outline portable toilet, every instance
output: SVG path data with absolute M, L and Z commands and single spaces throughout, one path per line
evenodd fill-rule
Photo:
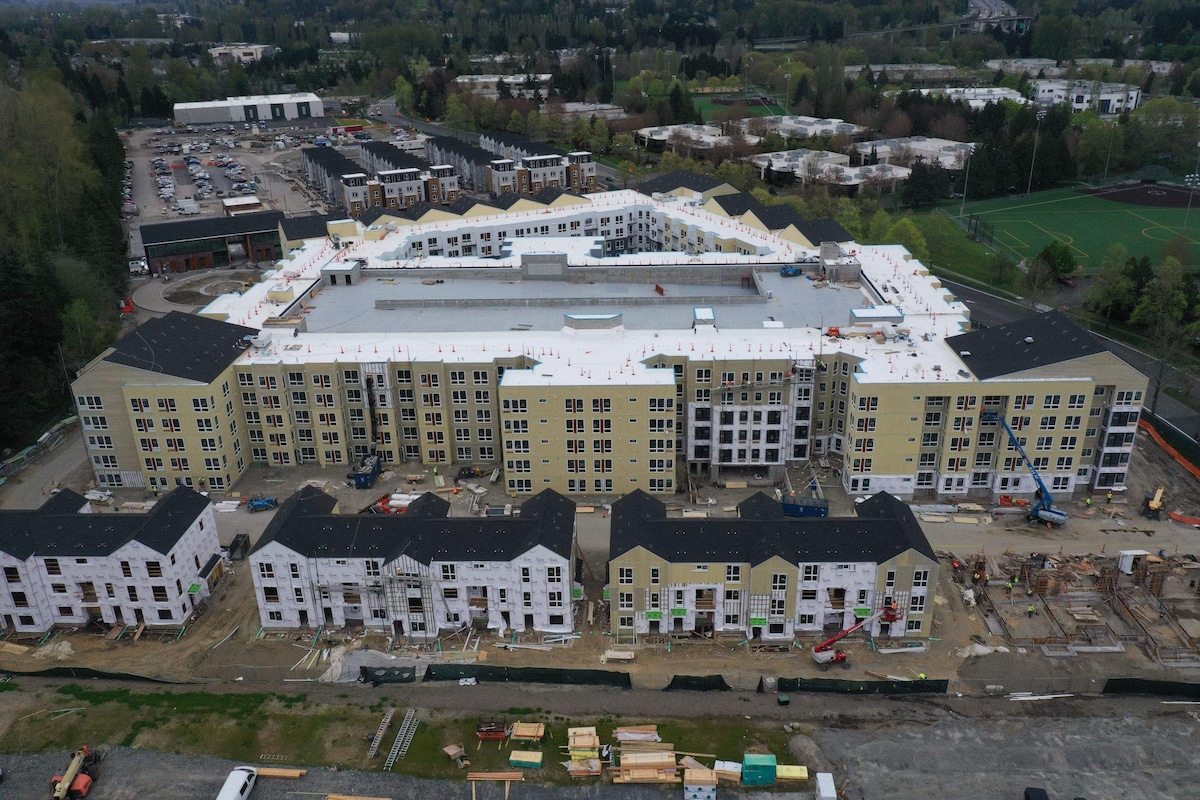
M 816 773 L 816 782 L 817 786 L 815 794 L 816 800 L 837 800 L 837 796 L 834 783 L 833 776 L 831 773 Z
M 776 772 L 777 760 L 773 754 L 745 754 L 743 761 L 742 778 L 742 785 L 765 786 L 774 785 L 776 781 Z

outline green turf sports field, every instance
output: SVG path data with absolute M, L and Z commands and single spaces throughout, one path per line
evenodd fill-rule
M 1164 244 L 1182 232 L 1187 207 L 1159 207 L 1107 200 L 1071 189 L 1056 189 L 1035 194 L 966 203 L 966 216 L 974 215 L 992 230 L 991 244 L 997 251 L 1007 253 L 1016 259 L 1034 257 L 1051 239 L 1058 239 L 1069 246 L 1080 264 L 1088 271 L 1098 270 L 1107 250 L 1112 244 L 1121 243 L 1136 257 L 1148 256 L 1156 262 L 1161 255 Z M 1187 194 L 1173 187 L 1152 185 L 1119 191 L 1112 196 L 1136 196 L 1141 202 L 1186 203 Z M 1200 208 L 1188 220 L 1188 238 L 1195 245 L 1200 243 Z M 947 206 L 946 211 L 957 218 L 958 206 Z

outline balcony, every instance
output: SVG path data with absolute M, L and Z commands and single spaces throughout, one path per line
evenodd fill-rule
M 696 593 L 694 607 L 698 611 L 712 611 L 716 609 L 715 594 L 715 590 L 698 590 Z

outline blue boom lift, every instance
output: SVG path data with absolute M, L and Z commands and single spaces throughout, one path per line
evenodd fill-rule
M 1040 521 L 1055 526 L 1066 525 L 1068 514 L 1054 507 L 1051 493 L 1026 453 L 1018 438 L 1003 415 L 993 411 L 984 411 L 980 419 L 985 422 L 999 422 L 1007 433 L 1013 445 L 1019 453 L 1032 475 L 1038 488 L 1035 496 L 1037 501 L 1029 510 L 1029 520 L 1035 523 Z

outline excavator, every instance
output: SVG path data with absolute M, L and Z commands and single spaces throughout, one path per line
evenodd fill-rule
M 828 671 L 831 664 L 841 664 L 844 669 L 849 669 L 848 654 L 834 646 L 837 642 L 877 620 L 881 619 L 886 622 L 891 623 L 899 621 L 903 616 L 896 605 L 892 604 L 884 609 L 860 620 L 854 625 L 838 633 L 829 639 L 814 646 L 811 653 L 821 672 Z
M 54 777 L 51 782 L 52 794 L 52 800 L 65 800 L 86 797 L 92 787 L 94 777 L 93 772 L 95 764 L 100 760 L 100 756 L 96 754 L 87 746 L 81 746 L 74 754 L 68 767 L 62 774 Z

